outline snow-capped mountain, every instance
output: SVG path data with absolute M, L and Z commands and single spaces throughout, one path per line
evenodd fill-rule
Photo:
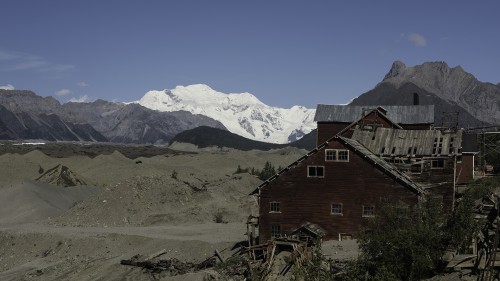
M 220 122 L 231 132 L 253 140 L 275 143 L 286 143 L 297 140 L 315 128 L 314 117 L 315 109 L 310 109 L 300 106 L 295 106 L 289 109 L 272 107 L 263 103 L 250 93 L 228 94 L 218 92 L 206 85 L 198 84 L 187 86 L 178 86 L 174 89 L 168 90 L 147 92 L 137 103 L 147 108 L 164 112 L 183 111 L 204 115 Z

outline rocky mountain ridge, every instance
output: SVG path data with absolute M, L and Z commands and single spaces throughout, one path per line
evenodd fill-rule
M 206 126 L 227 130 L 248 139 L 276 143 L 290 143 L 299 139 L 317 127 L 313 120 L 315 110 L 299 106 L 285 109 L 268 106 L 249 93 L 233 94 L 225 94 L 214 90 L 206 85 L 199 84 L 160 91 L 149 91 L 139 101 L 127 104 L 99 100 L 88 103 L 70 103 L 61 104 L 52 97 L 41 97 L 30 91 L 8 90 L 0 90 L 0 139 L 31 139 L 85 141 L 107 141 L 129 143 L 168 143 L 176 134 L 202 126 Z M 435 104 L 436 126 L 451 120 L 444 112 L 458 112 L 458 127 L 474 127 L 500 123 L 500 85 L 480 82 L 471 74 L 466 72 L 459 66 L 451 68 L 444 62 L 428 62 L 408 68 L 403 62 L 396 61 L 380 83 L 371 90 L 354 99 L 351 104 L 356 105 L 409 105 L 413 103 L 413 93 L 419 93 L 420 104 Z
M 0 90 L 0 139 L 39 139 L 53 141 L 98 141 L 103 142 L 108 141 L 126 143 L 150 143 L 165 144 L 178 133 L 201 126 L 211 126 L 217 128 L 226 129 L 221 123 L 202 115 L 194 115 L 188 112 L 160 112 L 143 107 L 137 104 L 114 103 L 100 100 L 89 103 L 70 103 L 61 104 L 52 97 L 41 97 L 30 91 L 8 90 Z
M 446 101 L 457 105 L 461 107 L 475 118 L 485 123 L 492 124 L 500 124 L 500 84 L 487 83 L 479 81 L 471 74 L 467 72 L 460 66 L 450 68 L 445 62 L 428 62 L 408 68 L 403 62 L 395 61 L 389 71 L 381 82 L 376 87 L 386 84 L 392 85 L 397 89 L 410 82 L 427 93 L 432 94 Z
M 39 139 L 53 141 L 107 141 L 107 139 L 90 125 L 86 123 L 78 123 L 64 120 L 58 115 L 51 110 L 44 112 L 40 108 L 44 107 L 43 101 L 38 109 L 35 107 L 36 103 L 28 102 L 25 109 L 23 106 L 26 101 L 36 97 L 29 93 L 22 92 L 21 105 L 12 101 L 8 102 L 0 103 L 0 139 L 5 139 L 9 140 L 16 139 L 30 139 L 34 140 Z M 41 98 L 49 103 L 54 103 L 51 99 Z M 5 97 L 2 90 L 0 90 L 0 98 Z M 61 104 L 56 101 L 57 106 Z M 25 97 L 30 95 L 30 99 Z M 53 109 L 50 105 L 48 108 Z

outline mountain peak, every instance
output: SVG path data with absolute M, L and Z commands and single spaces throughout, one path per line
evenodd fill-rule
M 178 86 L 172 90 L 156 91 L 151 91 L 145 94 L 137 103 L 147 108 L 165 112 L 184 111 L 207 116 L 220 122 L 231 132 L 253 140 L 277 143 L 288 143 L 291 135 L 302 135 L 310 132 L 315 126 L 313 119 L 315 110 L 301 107 L 294 107 L 290 109 L 277 108 L 266 105 L 250 93 L 225 93 L 219 92 L 204 84 L 196 84 L 187 86 Z
M 180 85 L 176 86 L 177 87 L 173 90 L 186 90 L 194 92 L 216 92 L 212 88 L 205 84 L 193 84 L 191 85 L 184 86 Z
M 500 123 L 499 104 L 495 102 L 495 97 L 497 97 L 499 92 L 497 87 L 490 83 L 483 83 L 479 81 L 471 74 L 467 72 L 460 66 L 450 67 L 445 61 L 424 62 L 423 64 L 407 67 L 401 62 L 397 61 L 392 64 L 391 69 L 380 84 L 388 84 L 393 86 L 396 90 L 408 83 L 413 84 L 424 91 L 436 95 L 449 102 L 461 104 L 463 108 L 475 117 L 484 122 L 497 124 Z
M 387 74 L 385 76 L 383 80 L 389 79 L 390 78 L 395 77 L 402 73 L 406 68 L 406 66 L 403 62 L 399 61 L 394 61 L 391 68 Z

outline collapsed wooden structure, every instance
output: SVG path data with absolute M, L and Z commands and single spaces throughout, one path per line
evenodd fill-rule
M 433 127 L 434 117 L 434 106 L 341 106 L 319 105 L 314 119 L 318 122 L 317 147 L 259 185 L 251 194 L 258 197 L 259 209 L 259 217 L 254 219 L 254 225 L 259 229 L 252 232 L 258 234 L 260 244 L 271 239 L 290 235 L 292 231 L 307 221 L 319 225 L 327 231 L 326 239 L 339 239 L 356 236 L 360 226 L 366 225 L 368 219 L 374 215 L 379 207 L 390 202 L 413 206 L 430 196 L 440 198 L 446 211 L 451 212 L 456 198 L 456 191 L 459 185 L 468 183 L 473 177 L 474 152 L 466 155 L 462 153 L 463 131 Z

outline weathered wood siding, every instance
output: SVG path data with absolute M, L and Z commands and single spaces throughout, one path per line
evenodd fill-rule
M 431 168 L 431 161 L 438 158 L 428 158 L 423 160 L 427 163 L 422 164 L 422 169 L 421 173 L 406 174 L 414 181 L 418 183 L 425 189 L 428 194 L 442 197 L 443 209 L 446 212 L 452 212 L 454 201 L 454 157 L 450 157 L 446 158 L 440 158 L 444 160 L 444 168 Z
M 342 130 L 349 125 L 349 123 L 331 122 L 318 122 L 317 125 L 317 143 L 316 147 L 323 143 L 337 134 Z
M 355 236 L 361 226 L 366 224 L 366 219 L 362 214 L 362 205 L 375 205 L 375 211 L 381 204 L 400 200 L 410 205 L 418 204 L 418 196 L 414 193 L 393 180 L 364 160 L 353 151 L 349 151 L 349 162 L 335 162 L 325 161 L 325 150 L 321 149 L 263 188 L 260 193 L 260 215 L 259 224 L 260 242 L 264 242 L 271 238 L 271 225 L 275 224 L 280 226 L 282 234 L 287 234 L 301 226 L 305 221 L 317 224 L 327 231 L 326 239 L 338 239 L 340 233 L 347 233 Z M 310 165 L 325 166 L 325 178 L 313 178 L 307 176 L 307 168 Z M 342 203 L 343 215 L 331 215 L 331 203 Z M 329 144 L 325 149 L 348 149 L 335 140 Z M 270 202 L 280 202 L 280 212 L 270 213 Z
M 466 184 L 472 182 L 473 178 L 474 166 L 474 155 L 472 154 L 462 154 L 462 159 L 461 163 L 457 163 L 457 184 Z

